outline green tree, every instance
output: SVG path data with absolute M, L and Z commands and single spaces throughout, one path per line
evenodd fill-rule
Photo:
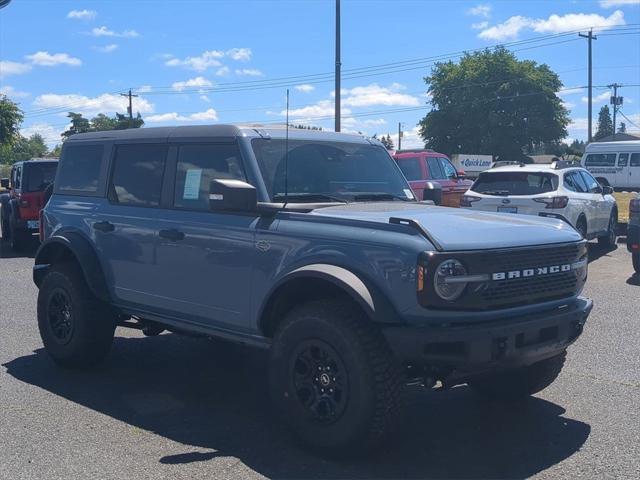
M 384 145 L 387 150 L 394 150 L 395 148 L 393 141 L 389 134 L 387 134 L 387 137 L 383 136 L 380 138 L 380 142 Z
M 24 117 L 22 112 L 16 103 L 12 101 L 5 95 L 0 95 L 0 146 L 9 145 L 15 142 L 18 138 L 20 125 Z
M 547 65 L 528 60 L 521 61 L 511 52 L 502 47 L 464 54 L 459 63 L 449 62 L 437 63 L 432 70 L 431 75 L 425 78 L 431 98 L 432 110 L 420 121 L 420 133 L 427 147 L 450 154 L 469 152 L 494 155 L 499 158 L 514 159 L 523 157 L 523 148 L 533 149 L 533 145 L 560 140 L 567 136 L 568 112 L 556 93 L 562 86 L 560 79 Z
M 114 118 L 109 117 L 106 115 L 101 113 L 91 119 L 90 124 L 91 131 L 101 131 L 114 130 L 118 125 L 118 121 Z
M 75 134 L 81 133 L 85 133 L 91 131 L 91 125 L 89 120 L 83 117 L 82 113 L 69 112 L 67 116 L 70 119 L 71 125 L 68 130 L 67 130 L 60 135 L 65 138 L 65 139 Z
M 604 105 L 599 111 L 598 120 L 598 124 L 597 131 L 593 137 L 594 140 L 596 141 L 614 134 L 614 129 L 610 111 L 608 105 Z
M 62 146 L 61 144 L 56 144 L 55 146 L 48 154 L 49 157 L 59 158 L 61 154 Z
M 12 164 L 18 161 L 28 160 L 34 158 L 40 158 L 46 156 L 48 153 L 48 148 L 45 143 L 43 138 L 39 133 L 35 133 L 28 138 L 19 134 L 13 144 L 0 147 L 0 163 L 8 164 Z

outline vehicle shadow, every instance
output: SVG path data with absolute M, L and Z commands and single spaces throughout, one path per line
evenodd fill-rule
M 38 238 L 35 236 L 33 236 L 24 247 L 22 251 L 17 252 L 11 249 L 9 242 L 3 239 L 0 239 L 0 259 L 17 258 L 34 258 L 38 248 L 40 244 Z
M 394 440 L 382 451 L 360 459 L 337 462 L 319 458 L 302 449 L 273 415 L 268 399 L 265 353 L 229 344 L 166 334 L 151 338 L 116 338 L 111 356 L 99 369 L 91 371 L 70 371 L 57 368 L 42 350 L 13 360 L 4 365 L 8 373 L 17 379 L 142 429 L 150 431 L 184 445 L 184 451 L 160 458 L 159 462 L 166 464 L 206 462 L 217 457 L 233 456 L 266 477 L 316 479 L 373 478 L 524 478 L 551 467 L 578 451 L 590 435 L 590 425 L 562 416 L 566 411 L 559 405 L 534 397 L 519 405 L 493 405 L 480 401 L 466 386 L 439 393 L 410 388 L 407 397 L 407 420 Z
M 640 286 L 640 275 L 634 273 L 632 276 L 627 279 L 626 283 L 629 285 L 636 286 Z
M 607 256 L 618 249 L 618 245 L 611 247 L 604 246 L 594 242 L 587 243 L 588 251 L 588 258 L 589 264 L 603 257 Z

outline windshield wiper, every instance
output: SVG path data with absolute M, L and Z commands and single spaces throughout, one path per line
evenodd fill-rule
M 275 201 L 318 202 L 327 201 L 343 203 L 348 203 L 348 201 L 344 199 L 339 197 L 326 194 L 318 193 L 290 193 L 286 195 L 278 193 L 274 195 L 273 200 Z
M 494 191 L 488 190 L 490 191 L 485 191 L 477 192 L 487 195 L 506 196 L 510 194 L 510 191 L 506 190 L 492 190 Z
M 380 200 L 400 200 L 405 202 L 413 200 L 406 197 L 390 193 L 382 192 L 367 192 L 363 193 L 354 195 L 354 200 L 357 201 Z

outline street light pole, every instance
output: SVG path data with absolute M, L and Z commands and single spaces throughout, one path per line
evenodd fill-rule
M 598 39 L 593 34 L 592 28 L 586 35 L 579 33 L 579 36 L 588 39 L 588 143 L 592 142 L 592 41 Z

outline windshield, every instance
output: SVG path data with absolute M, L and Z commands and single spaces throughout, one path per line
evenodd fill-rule
M 289 141 L 287 193 L 290 200 L 301 201 L 368 201 L 397 199 L 410 200 L 414 198 L 410 188 L 394 161 L 381 146 L 343 142 L 322 142 L 306 140 Z M 272 201 L 283 201 L 285 197 L 285 139 L 253 139 L 252 146 L 268 191 Z
M 471 188 L 472 191 L 483 194 L 504 196 L 508 195 L 521 196 L 541 194 L 557 190 L 558 186 L 558 179 L 557 175 L 551 173 L 533 172 L 486 172 L 480 174 L 479 177 Z
M 44 162 L 40 163 L 30 163 L 27 171 L 26 180 L 26 187 L 25 191 L 29 192 L 42 191 L 50 184 L 54 182 L 57 166 L 57 162 Z

